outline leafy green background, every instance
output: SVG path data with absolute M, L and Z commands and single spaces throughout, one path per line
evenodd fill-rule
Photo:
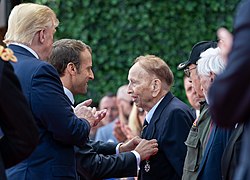
M 34 2 L 47 5 L 55 11 L 60 21 L 60 24 L 54 39 L 67 38 L 71 38 L 80 39 L 92 47 L 93 53 L 93 68 L 96 80 L 89 82 L 89 89 L 86 96 L 76 96 L 78 102 L 91 97 L 96 103 L 107 92 L 115 92 L 120 85 L 127 83 L 127 74 L 133 60 L 139 55 L 154 54 L 165 60 L 172 70 L 175 76 L 175 82 L 172 91 L 175 95 L 186 102 L 185 92 L 183 86 L 183 72 L 176 69 L 177 65 L 188 58 L 189 53 L 192 47 L 196 42 L 204 40 L 217 40 L 216 33 L 217 29 L 222 26 L 227 27 L 230 31 L 232 28 L 235 9 L 239 1 L 237 0 L 188 0 L 190 1 L 182 0 L 120 0 L 27 0 L 24 2 Z

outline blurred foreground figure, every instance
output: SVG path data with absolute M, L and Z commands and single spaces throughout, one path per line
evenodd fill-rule
M 225 127 L 232 127 L 241 122 L 245 123 L 242 148 L 241 153 L 240 164 L 236 171 L 235 180 L 250 180 L 250 163 L 249 158 L 250 143 L 249 139 L 250 135 L 250 80 L 250 48 L 249 44 L 250 38 L 250 23 L 249 19 L 250 15 L 250 0 L 243 0 L 238 7 L 235 19 L 233 35 L 233 42 L 232 47 L 227 44 L 226 47 L 231 51 L 228 56 L 226 55 L 223 57 L 228 57 L 228 63 L 226 68 L 224 72 L 216 78 L 209 92 L 209 96 L 212 118 L 219 125 Z M 223 52 L 228 52 L 227 50 Z
M 29 156 L 35 148 L 39 141 L 38 130 L 34 120 L 31 112 L 25 98 L 22 93 L 20 84 L 16 76 L 13 71 L 13 67 L 11 65 L 8 61 L 11 60 L 16 61 L 16 57 L 15 57 L 10 49 L 5 49 L 0 45 L 0 126 L 1 130 L 0 151 L 1 152 L 0 159 L 0 179 L 5 180 L 5 168 L 8 168 L 18 163 Z

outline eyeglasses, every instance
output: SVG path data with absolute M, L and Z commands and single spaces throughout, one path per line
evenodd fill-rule
M 190 69 L 188 68 L 184 69 L 184 72 L 187 77 L 190 77 L 190 71 L 196 68 L 197 67 L 194 67 Z

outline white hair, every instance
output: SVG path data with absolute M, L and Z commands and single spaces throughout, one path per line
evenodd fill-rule
M 197 71 L 199 76 L 209 76 L 212 71 L 215 75 L 221 74 L 220 73 L 225 69 L 225 65 L 226 65 L 223 59 L 221 58 L 220 53 L 220 48 L 218 47 L 216 48 L 210 48 L 205 51 L 202 54 L 201 52 L 200 58 L 197 62 Z

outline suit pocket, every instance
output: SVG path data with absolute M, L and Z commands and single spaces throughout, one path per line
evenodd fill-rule
M 52 169 L 52 176 L 55 177 L 66 177 L 64 178 L 62 179 L 74 179 L 76 178 L 75 169 L 74 167 L 68 166 L 61 166 L 57 165 L 59 166 L 53 166 Z
M 187 152 L 184 165 L 184 171 L 188 171 L 195 172 L 198 168 L 198 161 L 200 156 L 200 152 L 199 146 L 200 146 L 198 134 L 197 128 L 192 127 L 189 133 L 187 140 L 186 139 L 185 143 L 187 147 Z

